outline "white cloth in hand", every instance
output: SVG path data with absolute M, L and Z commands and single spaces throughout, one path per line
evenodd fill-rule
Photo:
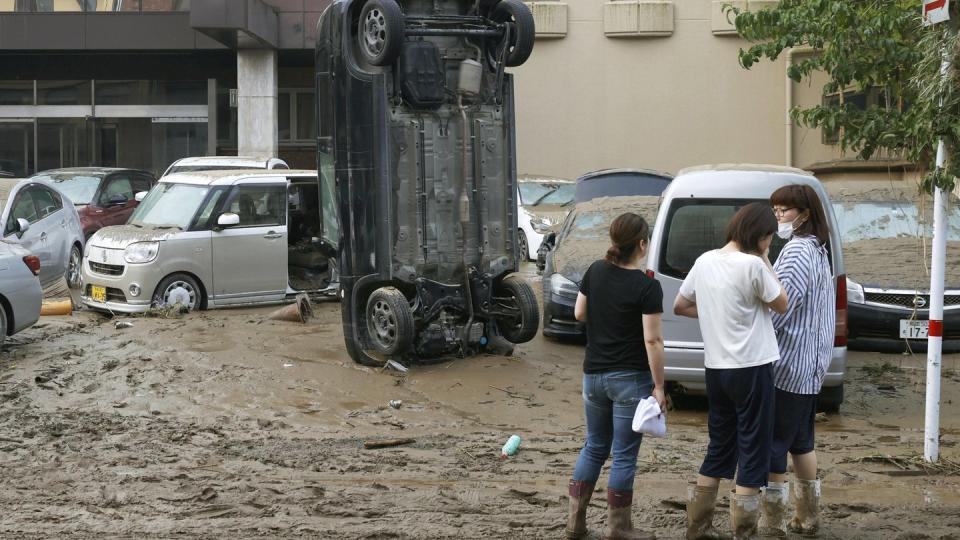
M 661 438 L 666 436 L 666 424 L 665 417 L 655 397 L 651 396 L 639 401 L 633 420 L 632 425 L 633 431 L 654 437 Z

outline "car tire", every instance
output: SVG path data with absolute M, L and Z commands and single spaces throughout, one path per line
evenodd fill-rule
M 75 290 L 80 287 L 80 283 L 82 259 L 82 252 L 79 246 L 74 244 L 71 248 L 66 271 L 65 274 L 66 281 L 69 289 Z
M 820 393 L 817 397 L 817 412 L 823 412 L 834 413 L 838 412 L 844 398 L 844 385 L 843 384 L 833 387 L 823 387 Z
M 361 54 L 366 61 L 375 66 L 387 66 L 392 64 L 396 61 L 400 54 L 404 40 L 404 17 L 400 7 L 396 0 L 367 0 L 361 11 L 358 26 L 357 41 Z
M 507 67 L 516 67 L 524 64 L 531 54 L 533 50 L 535 39 L 535 22 L 532 13 L 527 5 L 521 0 L 501 0 L 493 9 L 490 18 L 494 21 L 500 23 L 512 23 L 514 29 L 511 35 L 511 40 L 508 46 L 506 61 Z
M 373 292 L 368 299 L 366 309 L 366 324 L 368 337 L 375 350 L 383 355 L 392 356 L 406 351 L 412 343 L 415 331 L 413 314 L 409 302 L 402 292 L 393 287 L 381 287 Z
M 181 304 L 188 312 L 203 309 L 202 289 L 194 278 L 184 273 L 178 273 L 165 277 L 158 285 L 152 299 L 152 307 L 162 308 L 175 304 L 186 296 L 189 300 Z
M 511 319 L 502 318 L 497 321 L 501 335 L 510 342 L 516 344 L 527 342 L 534 338 L 540 326 L 540 312 L 535 293 L 530 285 L 518 275 L 510 275 L 503 279 L 495 290 L 494 299 L 498 307 L 517 312 L 517 316 Z
M 520 254 L 519 260 L 522 262 L 526 262 L 530 260 L 529 257 L 529 247 L 527 238 L 525 233 L 522 229 L 518 229 L 517 236 L 517 247 Z

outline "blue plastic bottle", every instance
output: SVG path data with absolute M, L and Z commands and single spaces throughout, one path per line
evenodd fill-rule
M 521 438 L 517 435 L 512 435 L 504 445 L 501 452 L 501 456 L 505 458 L 511 456 L 515 455 L 518 451 L 521 442 Z

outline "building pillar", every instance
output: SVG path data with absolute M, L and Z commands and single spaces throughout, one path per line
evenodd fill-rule
M 238 154 L 242 156 L 273 157 L 278 155 L 278 58 L 277 51 L 273 49 L 239 49 L 237 53 L 238 111 Z

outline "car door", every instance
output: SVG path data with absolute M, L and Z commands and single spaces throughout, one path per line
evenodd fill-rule
M 39 258 L 41 266 L 40 279 L 41 283 L 49 283 L 54 275 L 53 262 L 53 250 L 48 241 L 48 234 L 40 220 L 32 190 L 28 187 L 20 189 L 13 197 L 8 216 L 4 228 L 4 237 L 18 240 L 23 247 Z M 30 228 L 24 233 L 18 234 L 18 219 L 26 219 L 30 224 Z
M 40 185 L 34 185 L 29 188 L 36 206 L 39 220 L 37 226 L 42 227 L 47 236 L 45 242 L 50 249 L 49 278 L 54 279 L 65 274 L 68 266 L 71 247 L 71 242 L 68 223 L 68 213 L 63 209 L 62 198 L 59 194 L 47 187 Z
M 135 208 L 136 204 L 132 182 L 132 175 L 128 173 L 119 173 L 110 176 L 106 179 L 98 197 L 97 206 L 103 210 L 101 220 L 104 226 L 118 225 L 125 224 Z
M 221 211 L 237 214 L 241 220 L 238 225 L 227 228 L 215 227 L 212 238 L 214 301 L 220 304 L 242 303 L 277 300 L 285 296 L 287 285 L 287 226 L 286 181 L 266 182 L 260 178 L 233 186 Z

